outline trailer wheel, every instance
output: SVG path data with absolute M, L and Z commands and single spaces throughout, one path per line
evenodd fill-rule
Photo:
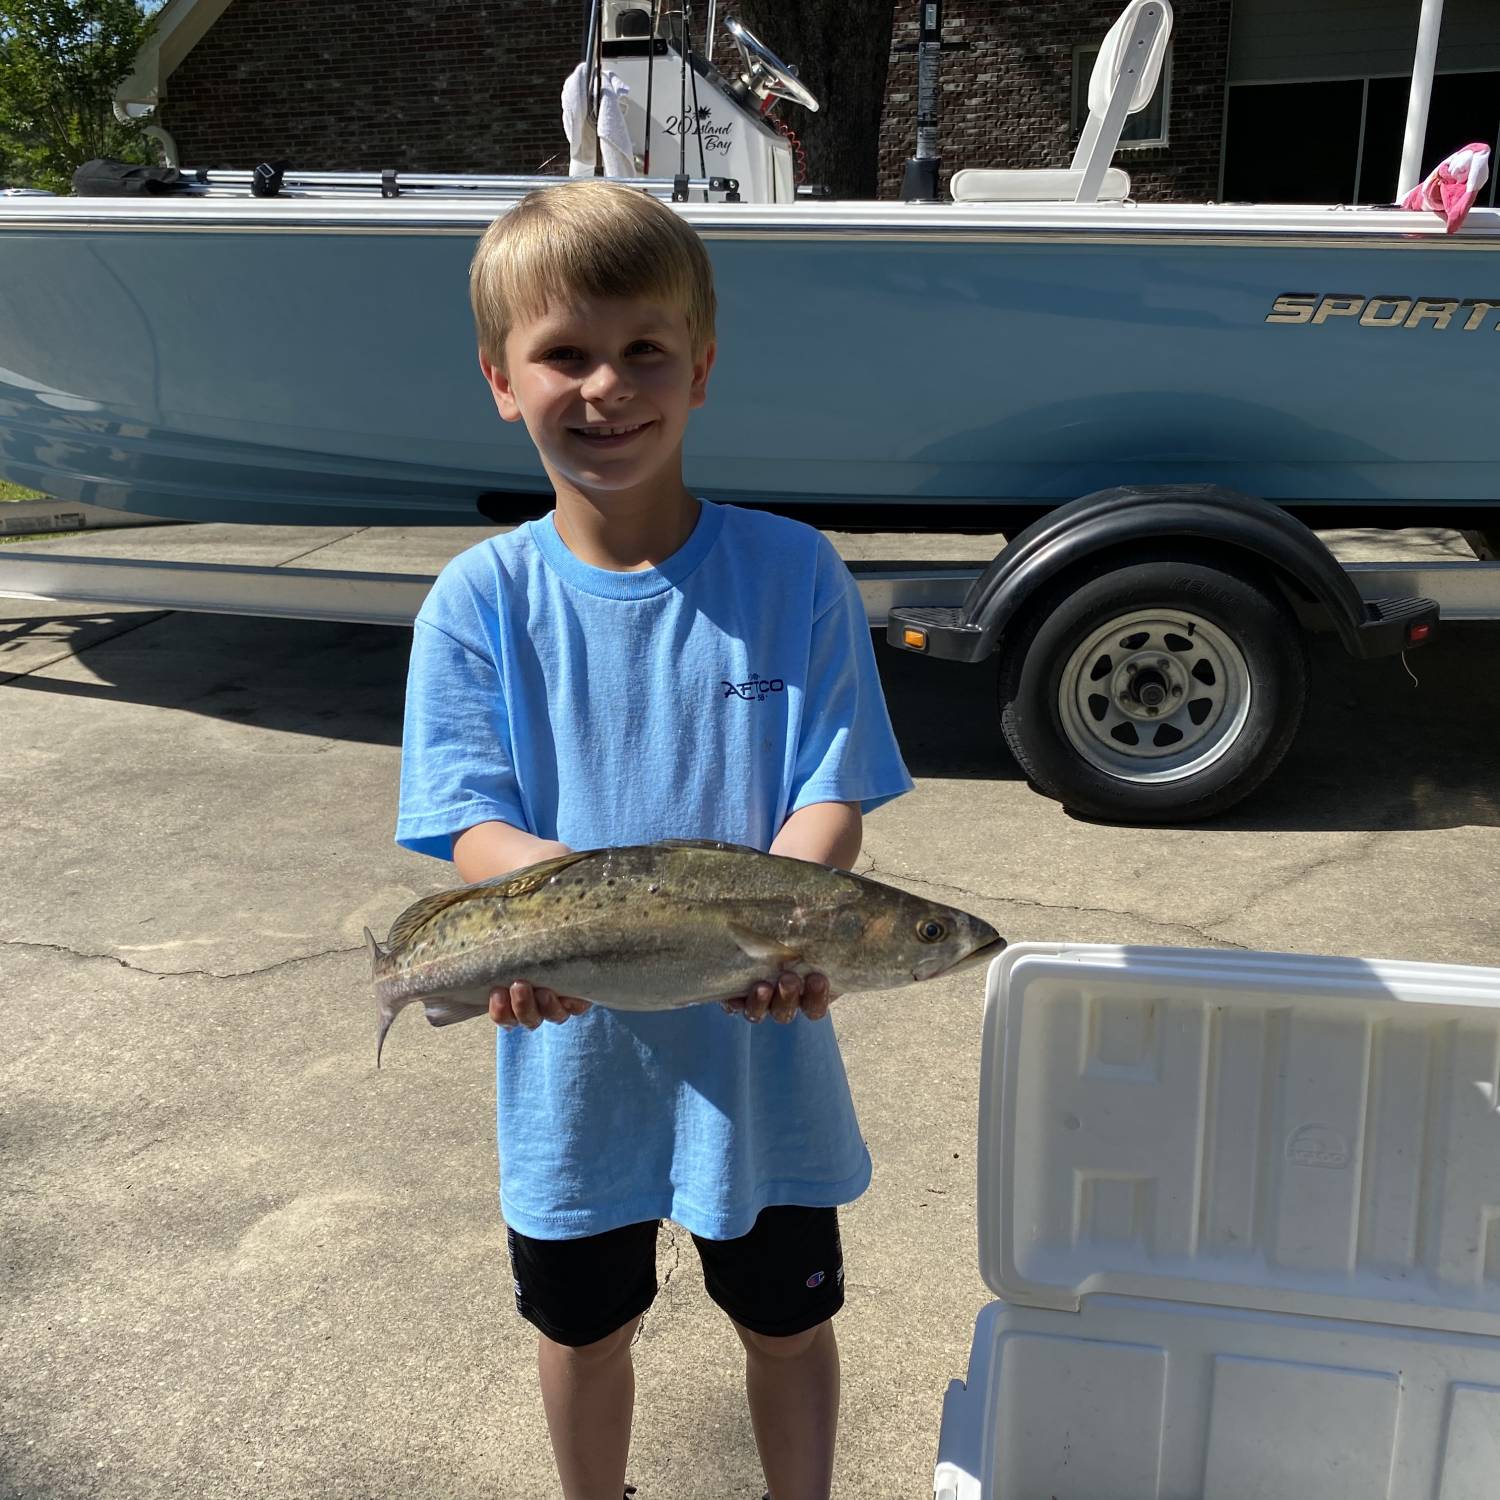
M 1001 719 L 1006 740 L 1019 765 L 1039 788 L 1079 814 L 1114 821 L 1179 822 L 1210 816 L 1238 802 L 1267 778 L 1291 745 L 1301 718 L 1307 691 L 1307 651 L 1300 627 L 1268 584 L 1201 562 L 1155 560 L 1114 566 L 1055 589 L 1034 605 L 1002 652 L 999 675 Z

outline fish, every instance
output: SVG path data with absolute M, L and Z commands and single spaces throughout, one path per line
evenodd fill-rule
M 1006 946 L 996 929 L 976 916 L 848 871 L 715 840 L 675 840 L 572 852 L 511 873 L 422 898 L 397 916 L 383 945 L 365 928 L 378 1014 L 376 1066 L 393 1019 L 407 1006 L 421 1003 L 431 1025 L 442 1026 L 487 1015 L 490 990 L 520 980 L 622 1011 L 662 1011 L 745 996 L 755 983 L 784 973 L 823 972 L 835 994 L 889 990 L 933 979 L 984 961 Z

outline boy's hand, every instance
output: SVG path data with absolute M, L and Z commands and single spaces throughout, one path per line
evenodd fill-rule
M 508 988 L 496 987 L 489 994 L 489 1014 L 494 1023 L 507 1030 L 519 1024 L 533 1031 L 545 1021 L 560 1023 L 589 1009 L 592 1002 L 576 997 L 559 995 L 551 989 L 533 986 L 526 981 L 515 981 Z
M 831 1001 L 837 997 L 824 974 L 813 971 L 805 976 L 786 971 L 774 981 L 763 981 L 754 985 L 748 995 L 721 1002 L 726 1012 L 743 1014 L 748 1021 L 760 1022 L 769 1014 L 779 1023 L 788 1024 L 800 1010 L 808 1020 L 822 1020 L 826 1015 Z

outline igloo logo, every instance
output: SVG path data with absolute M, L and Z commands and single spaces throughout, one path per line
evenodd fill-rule
M 1351 1154 L 1348 1142 L 1338 1131 L 1327 1125 L 1312 1123 L 1298 1128 L 1289 1138 L 1285 1152 L 1287 1160 L 1297 1165 L 1333 1169 L 1345 1168 L 1350 1163 Z

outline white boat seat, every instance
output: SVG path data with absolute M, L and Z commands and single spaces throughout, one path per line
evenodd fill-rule
M 1078 199 L 1078 190 L 1083 178 L 1083 171 L 1070 169 L 963 169 L 954 173 L 948 186 L 955 202 L 1070 202 Z M 1105 173 L 1094 201 L 1122 201 L 1130 195 L 1130 177 L 1120 168 L 1109 168 Z
M 1105 37 L 1090 78 L 1088 98 L 1090 111 L 1069 169 L 967 169 L 954 174 L 949 187 L 955 200 L 996 202 L 1119 201 L 1129 194 L 1129 177 L 1111 165 L 1127 116 L 1146 108 L 1156 92 L 1172 26 L 1171 0 L 1131 0 Z

